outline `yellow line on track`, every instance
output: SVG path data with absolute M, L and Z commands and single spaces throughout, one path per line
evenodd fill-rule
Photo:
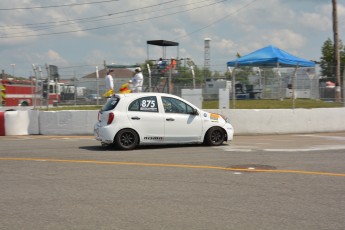
M 27 161 L 48 162 L 52 162 L 59 163 L 57 162 L 68 163 L 86 163 L 91 164 L 114 165 L 129 165 L 140 166 L 163 167 L 174 167 L 183 168 L 206 169 L 211 169 L 228 171 L 245 172 L 260 172 L 283 173 L 289 173 L 302 174 L 317 175 L 334 176 L 345 177 L 345 173 L 340 173 L 318 172 L 309 171 L 289 170 L 275 170 L 253 169 L 241 169 L 222 167 L 218 166 L 196 165 L 172 164 L 147 163 L 139 162 L 118 162 L 106 161 L 84 160 L 76 160 L 60 159 L 38 158 L 0 158 L 0 161 Z

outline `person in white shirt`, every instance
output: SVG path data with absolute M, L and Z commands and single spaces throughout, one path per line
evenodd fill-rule
M 111 96 L 114 92 L 114 83 L 113 78 L 111 74 L 112 71 L 113 73 L 113 70 L 108 70 L 105 79 L 106 93 L 104 93 L 108 96 Z
M 157 68 L 161 69 L 160 68 L 162 67 L 163 63 L 163 59 L 161 58 L 160 58 L 157 63 Z
M 142 92 L 143 80 L 143 76 L 142 71 L 140 67 L 136 67 L 135 70 L 135 74 L 133 78 L 132 79 L 132 92 L 134 93 L 138 93 Z

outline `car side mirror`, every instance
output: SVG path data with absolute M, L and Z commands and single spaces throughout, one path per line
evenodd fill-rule
M 198 110 L 197 109 L 193 109 L 191 113 L 189 114 L 194 115 L 199 115 Z

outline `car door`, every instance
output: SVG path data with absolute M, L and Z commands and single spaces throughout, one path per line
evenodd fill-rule
M 194 108 L 183 101 L 175 98 L 166 96 L 162 96 L 162 101 L 164 109 L 164 136 L 166 141 L 172 143 L 180 143 L 197 142 L 201 140 L 202 130 L 203 129 L 202 120 L 200 114 L 193 114 Z
M 164 135 L 164 120 L 163 113 L 160 113 L 158 107 L 157 100 L 156 96 L 144 96 L 133 101 L 129 104 L 127 113 L 128 119 L 132 126 L 138 133 L 140 137 L 140 142 L 162 142 Z

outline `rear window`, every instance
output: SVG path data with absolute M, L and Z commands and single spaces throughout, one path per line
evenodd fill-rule
M 105 104 L 103 106 L 101 110 L 104 111 L 109 111 L 114 109 L 118 103 L 120 99 L 121 98 L 115 97 L 111 97 L 113 98 L 109 98 Z

